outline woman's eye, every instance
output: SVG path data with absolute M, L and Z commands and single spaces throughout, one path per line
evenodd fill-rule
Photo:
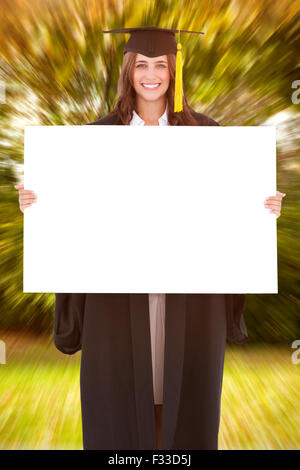
M 138 63 L 137 68 L 143 67 L 146 65 L 144 64 L 139 64 Z M 158 64 L 159 67 L 165 68 L 166 66 L 163 64 Z

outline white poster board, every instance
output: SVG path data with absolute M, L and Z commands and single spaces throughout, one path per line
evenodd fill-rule
M 24 212 L 24 292 L 87 293 L 278 293 L 277 266 L 277 218 L 264 207 L 265 198 L 276 194 L 276 130 L 275 126 L 245 127 L 155 126 L 26 126 L 25 131 L 24 188 L 35 191 L 38 200 Z

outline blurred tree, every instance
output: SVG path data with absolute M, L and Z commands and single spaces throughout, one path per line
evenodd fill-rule
M 204 31 L 206 35 L 181 35 L 180 39 L 183 46 L 184 83 L 189 102 L 194 109 L 209 115 L 223 125 L 260 125 L 268 118 L 283 110 L 296 114 L 299 108 L 291 102 L 291 83 L 300 77 L 299 62 L 300 36 L 299 31 L 300 17 L 298 0 L 254 0 L 247 2 L 240 0 L 215 0 L 211 2 L 196 2 L 192 0 L 157 1 L 111 0 L 13 0 L 2 0 L 0 14 L 0 79 L 6 86 L 6 102 L 0 105 L 0 182 L 2 201 L 0 212 L 1 248 L 0 283 L 1 327 L 29 328 L 41 331 L 52 327 L 54 294 L 22 294 L 23 216 L 18 207 L 17 193 L 13 186 L 21 177 L 23 158 L 23 130 L 25 125 L 71 125 L 86 124 L 104 115 L 111 109 L 116 98 L 118 78 L 123 58 L 123 47 L 129 35 L 102 35 L 102 29 L 146 25 Z M 299 306 L 299 230 L 297 213 L 299 201 L 299 137 L 293 128 L 300 123 L 297 118 L 284 128 L 278 151 L 278 188 L 288 194 L 284 201 L 282 215 L 278 221 L 279 273 L 280 294 L 271 296 L 255 295 L 247 296 L 246 318 L 251 339 L 274 341 L 295 339 L 300 330 L 297 313 Z

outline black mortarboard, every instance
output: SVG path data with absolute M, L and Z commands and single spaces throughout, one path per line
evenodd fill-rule
M 124 54 L 127 52 L 136 52 L 149 57 L 157 57 L 165 54 L 176 53 L 175 93 L 174 100 L 174 111 L 177 112 L 182 111 L 182 63 L 181 44 L 175 40 L 175 33 L 186 33 L 205 34 L 202 32 L 170 29 L 166 29 L 149 26 L 150 27 L 127 28 L 102 31 L 105 33 L 129 33 L 131 35 L 124 48 Z

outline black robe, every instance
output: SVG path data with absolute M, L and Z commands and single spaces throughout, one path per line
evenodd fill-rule
M 82 349 L 80 378 L 83 442 L 84 449 L 134 449 L 139 450 L 156 449 L 156 438 L 148 294 L 81 294 L 61 293 L 56 295 L 54 322 L 54 343 L 61 352 L 71 355 Z M 243 313 L 246 294 L 180 294 L 166 294 L 165 336 L 162 431 L 162 449 L 217 449 L 224 359 L 226 339 L 241 345 L 248 340 L 248 335 Z M 92 125 L 120 125 L 117 116 L 109 114 Z M 202 114 L 193 112 L 200 126 L 218 125 L 215 121 Z

